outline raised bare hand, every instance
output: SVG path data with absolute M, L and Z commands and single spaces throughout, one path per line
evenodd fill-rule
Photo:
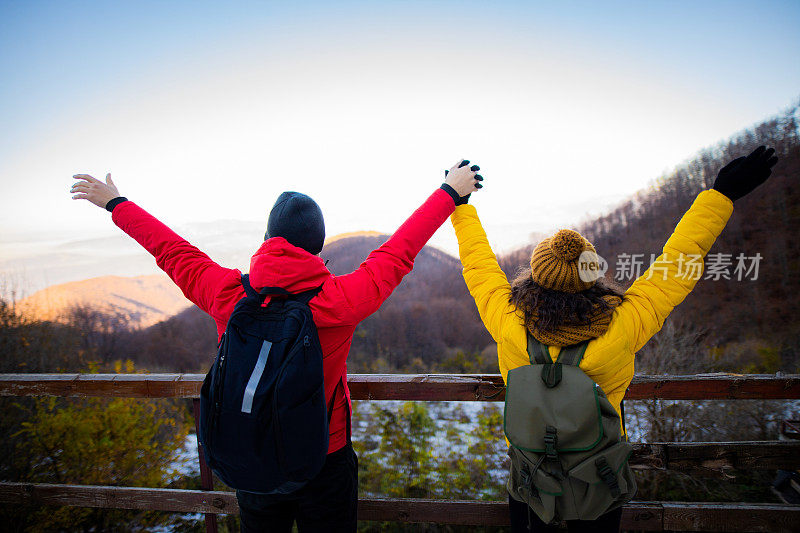
M 445 172 L 446 178 L 445 183 L 454 189 L 459 196 L 463 198 L 468 196 L 482 187 L 480 182 L 484 179 L 476 173 L 481 168 L 477 165 L 468 166 L 470 162 L 467 160 L 462 160 Z
M 98 206 L 104 209 L 109 201 L 120 196 L 119 192 L 111 178 L 111 174 L 107 173 L 105 183 L 87 174 L 77 174 L 72 177 L 80 181 L 74 183 L 70 191 L 74 200 L 85 199 Z

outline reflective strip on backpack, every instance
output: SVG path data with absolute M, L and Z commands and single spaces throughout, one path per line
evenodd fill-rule
M 244 413 L 250 413 L 251 411 L 254 397 L 258 384 L 265 369 L 269 353 L 272 343 L 265 340 L 262 345 L 259 355 L 252 373 L 247 384 L 244 394 L 241 411 Z

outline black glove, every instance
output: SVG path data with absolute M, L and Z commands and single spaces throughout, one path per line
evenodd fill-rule
M 450 194 L 454 201 L 456 206 L 467 204 L 471 195 L 462 196 L 458 196 L 457 192 L 452 187 L 445 183 L 443 183 L 440 188 L 441 188 Z M 459 166 L 459 168 L 463 167 L 469 164 L 469 160 L 463 160 Z M 479 165 L 472 165 L 471 170 L 476 171 L 480 170 Z M 483 177 L 477 174 L 474 178 L 478 181 L 483 181 Z M 478 189 L 482 188 L 482 184 L 479 183 L 475 185 Z M 445 177 L 447 177 L 450 170 L 444 170 Z
M 725 195 L 733 201 L 737 200 L 750 193 L 758 186 L 765 182 L 771 173 L 771 168 L 777 163 L 778 158 L 773 156 L 776 151 L 771 148 L 767 150 L 765 146 L 761 146 L 745 157 L 740 157 L 730 162 L 720 170 L 712 188 Z

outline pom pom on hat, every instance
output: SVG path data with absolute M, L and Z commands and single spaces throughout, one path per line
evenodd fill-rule
M 585 280 L 581 278 L 579 270 L 579 258 L 584 251 L 596 252 L 594 246 L 577 231 L 566 229 L 561 229 L 554 235 L 543 240 L 537 245 L 532 254 L 530 262 L 532 280 L 541 286 L 550 289 L 570 293 L 576 293 L 587 289 L 594 285 L 596 279 Z
M 553 253 L 560 261 L 573 261 L 577 259 L 585 248 L 586 240 L 577 231 L 566 229 L 561 229 L 552 238 L 550 245 Z

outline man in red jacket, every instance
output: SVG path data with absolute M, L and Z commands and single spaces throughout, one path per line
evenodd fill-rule
M 318 206 L 309 196 L 287 191 L 279 197 L 270 214 L 264 242 L 251 258 L 249 280 L 256 290 L 268 286 L 282 287 L 293 294 L 322 286 L 321 291 L 309 303 L 322 347 L 326 404 L 332 406 L 328 455 L 321 473 L 302 489 L 289 495 L 261 495 L 237 491 L 243 531 L 290 531 L 295 519 L 301 531 L 356 531 L 357 459 L 350 443 L 350 396 L 347 384 L 346 360 L 357 324 L 378 309 L 413 266 L 414 259 L 429 239 L 460 203 L 466 203 L 470 194 L 481 187 L 478 166 L 463 160 L 450 169 L 446 180 L 401 226 L 384 244 L 372 252 L 357 270 L 347 275 L 333 277 L 319 256 L 325 237 L 323 217 Z M 214 319 L 221 337 L 235 305 L 245 294 L 239 270 L 222 267 L 140 207 L 120 195 L 109 174 L 105 183 L 85 174 L 78 174 L 71 190 L 74 199 L 84 199 L 111 212 L 114 223 L 155 257 L 157 265 L 180 287 L 186 297 Z M 334 399 L 337 390 L 344 392 Z

